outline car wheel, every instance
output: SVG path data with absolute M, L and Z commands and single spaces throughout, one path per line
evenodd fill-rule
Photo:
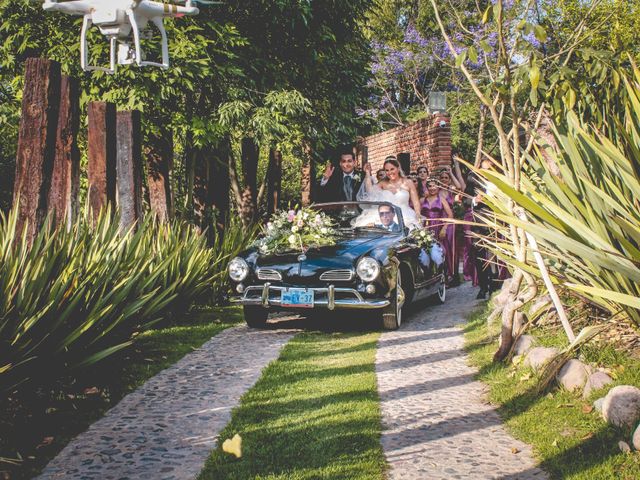
M 441 278 L 440 284 L 439 284 L 437 292 L 434 296 L 440 304 L 444 304 L 446 299 L 446 288 L 447 290 L 446 279 L 444 275 Z
M 267 322 L 268 314 L 268 310 L 260 306 L 244 306 L 243 309 L 245 320 L 248 326 L 254 328 L 264 328 Z
M 385 308 L 382 313 L 383 321 L 383 328 L 386 330 L 395 330 L 399 328 L 402 322 L 402 310 L 405 299 L 405 294 L 402 288 L 402 276 L 400 271 L 398 271 L 396 279 L 396 284 L 391 296 L 391 304 Z

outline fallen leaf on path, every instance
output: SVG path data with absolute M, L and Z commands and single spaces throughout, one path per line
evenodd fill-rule
M 90 387 L 85 389 L 83 392 L 86 395 L 92 395 L 99 394 L 100 392 L 100 391 L 97 387 L 93 386 L 95 387 Z
M 53 442 L 54 438 L 55 437 L 50 436 L 48 437 L 44 437 L 40 444 L 35 448 L 38 449 L 42 447 L 45 447 L 49 445 Z
M 582 407 L 582 413 L 587 414 L 591 413 L 594 409 L 593 405 L 585 404 Z
M 619 441 L 618 443 L 619 449 L 620 447 L 621 452 L 625 453 L 629 453 L 631 452 L 631 448 L 630 447 L 627 443 L 623 441 Z
M 520 451 L 518 448 L 514 447 L 511 450 L 512 454 L 516 454 L 521 452 Z
M 222 448 L 224 452 L 232 454 L 238 458 L 242 457 L 241 446 L 242 442 L 242 438 L 239 434 L 235 434 L 233 438 L 225 440 L 222 445 Z

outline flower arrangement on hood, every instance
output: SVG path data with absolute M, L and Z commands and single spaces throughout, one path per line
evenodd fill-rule
M 296 210 L 280 211 L 273 214 L 263 230 L 263 236 L 253 243 L 263 255 L 293 251 L 305 252 L 310 248 L 335 245 L 337 233 L 332 219 L 323 212 L 319 212 L 311 208 L 301 208 Z
M 419 248 L 429 251 L 431 247 L 434 242 L 434 237 L 432 231 L 427 228 L 423 227 L 424 228 L 415 228 L 409 232 L 409 237 L 417 244 Z

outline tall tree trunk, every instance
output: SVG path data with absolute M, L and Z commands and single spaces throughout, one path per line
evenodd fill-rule
M 193 218 L 194 224 L 203 230 L 207 227 L 207 206 L 210 205 L 209 192 L 209 177 L 210 167 L 209 156 L 206 151 L 202 149 L 198 149 L 195 155 L 194 164 L 193 211 Z
M 241 203 L 240 213 L 243 220 L 243 224 L 248 225 L 255 220 L 257 213 L 257 173 L 259 157 L 259 150 L 258 146 L 253 138 L 244 137 L 241 142 L 241 162 L 243 171 L 244 187 L 241 194 L 242 198 Z
M 164 122 L 158 121 L 154 127 L 153 132 L 148 135 L 148 145 L 146 150 L 147 164 L 147 181 L 148 185 L 150 206 L 152 211 L 160 221 L 168 221 L 173 215 L 173 207 L 170 180 L 173 161 L 173 133 L 171 129 L 159 125 Z
M 480 105 L 479 111 L 480 117 L 480 123 L 478 128 L 477 139 L 477 147 L 475 156 L 474 165 L 477 169 L 479 167 L 482 160 L 483 143 L 484 139 L 484 135 L 486 124 L 487 111 L 485 105 Z
M 215 220 L 218 235 L 222 235 L 229 219 L 230 211 L 230 179 L 228 174 L 229 164 L 231 156 L 231 147 L 227 138 L 220 143 L 220 144 L 212 153 L 212 163 L 210 171 L 209 187 L 211 192 L 211 198 L 213 213 Z
M 282 153 L 278 150 L 274 148 L 271 148 L 269 153 L 270 157 L 269 163 L 269 167 L 267 174 L 267 213 L 272 214 L 279 208 L 279 204 L 281 193 L 282 165 Z
M 193 144 L 191 140 L 191 135 L 187 133 L 184 150 L 184 166 L 185 170 L 184 177 L 184 187 L 185 195 L 183 207 L 190 221 L 193 220 L 194 202 L 195 168 L 198 153 L 198 149 Z

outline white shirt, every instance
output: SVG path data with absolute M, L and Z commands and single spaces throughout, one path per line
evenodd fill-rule
M 322 187 L 326 185 L 328 183 L 329 179 L 323 176 L 321 180 L 320 184 Z M 343 171 L 343 178 L 346 177 L 350 177 L 353 179 L 355 172 L 355 171 L 350 172 L 352 173 L 346 174 Z

